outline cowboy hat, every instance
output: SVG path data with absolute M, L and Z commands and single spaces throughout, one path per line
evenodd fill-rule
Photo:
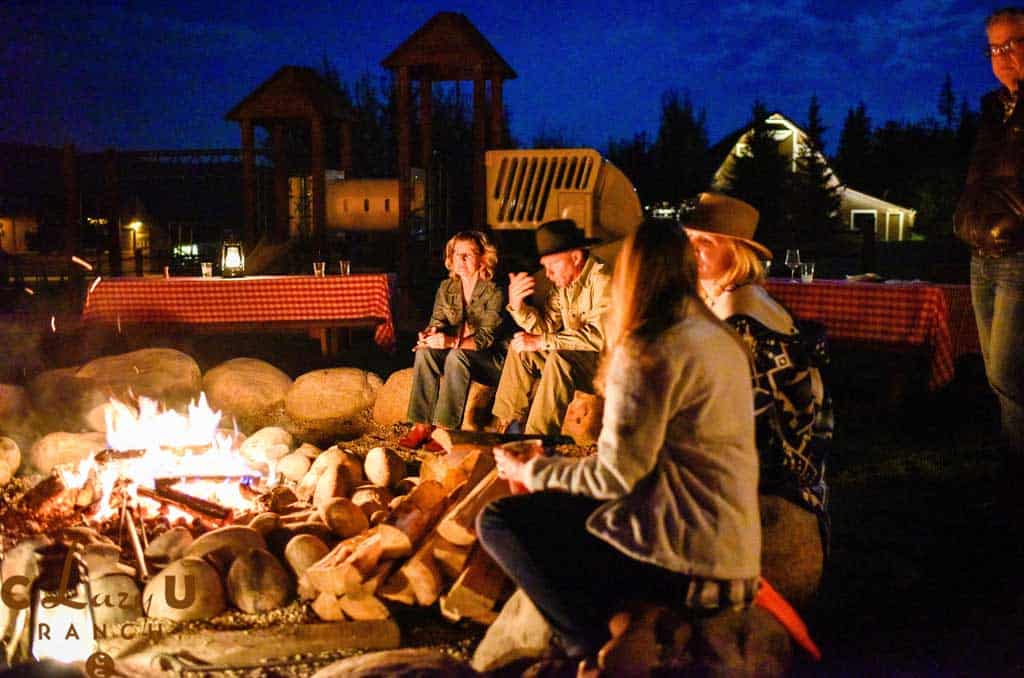
M 722 194 L 712 193 L 700 193 L 696 208 L 683 225 L 687 232 L 699 232 L 728 237 L 741 241 L 763 257 L 772 258 L 772 252 L 767 247 L 753 239 L 760 213 L 752 206 L 745 202 Z
M 546 222 L 540 225 L 535 232 L 535 239 L 538 258 L 553 254 L 579 249 L 586 249 L 602 241 L 596 238 L 587 238 L 582 230 L 577 227 L 575 222 L 569 219 L 560 219 Z

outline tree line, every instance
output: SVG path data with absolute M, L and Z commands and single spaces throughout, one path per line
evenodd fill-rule
M 659 129 L 653 140 L 645 132 L 607 142 L 607 156 L 633 180 L 644 204 L 667 203 L 674 205 L 712 187 L 711 178 L 743 130 L 751 129 L 745 150 L 715 188 L 750 202 L 762 212 L 758 238 L 780 245 L 822 241 L 845 230 L 838 218 L 840 184 L 917 210 L 915 233 L 929 239 L 949 238 L 956 201 L 963 184 L 979 117 L 965 99 L 955 97 L 951 77 L 947 74 L 937 96 L 936 115 L 912 122 L 888 120 L 879 126 L 873 125 L 865 102 L 850 108 L 843 122 L 835 155 L 826 155 L 822 138 L 826 130 L 817 96 L 811 96 L 804 119 L 793 119 L 807 135 L 807 143 L 794 164 L 780 153 L 779 144 L 765 120 L 772 112 L 763 101 L 754 101 L 747 125 L 714 146 L 709 145 L 705 110 L 697 108 L 689 96 L 672 89 L 662 95 Z

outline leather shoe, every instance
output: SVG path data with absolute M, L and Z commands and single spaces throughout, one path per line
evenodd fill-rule
M 418 448 L 429 439 L 434 428 L 432 425 L 423 423 L 416 423 L 406 435 L 399 439 L 398 444 L 404 447 L 412 449 Z

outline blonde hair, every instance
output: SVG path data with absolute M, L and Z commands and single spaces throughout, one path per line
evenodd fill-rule
M 446 268 L 450 273 L 450 277 L 454 278 L 458 276 L 453 270 L 453 264 L 452 259 L 456 242 L 467 242 L 473 244 L 480 259 L 480 277 L 485 280 L 492 280 L 498 260 L 497 249 L 483 232 L 475 230 L 466 230 L 458 233 L 448 240 L 445 247 L 444 262 Z
M 714 284 L 719 292 L 748 284 L 764 284 L 766 277 L 763 262 L 757 252 L 741 241 L 727 236 L 719 236 L 717 240 L 719 246 L 725 248 L 732 263 L 728 269 Z

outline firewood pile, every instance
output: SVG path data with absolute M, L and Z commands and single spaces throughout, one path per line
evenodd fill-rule
M 487 624 L 495 619 L 498 604 L 509 591 L 509 581 L 478 544 L 473 525 L 477 515 L 487 503 L 509 493 L 508 483 L 498 478 L 489 448 L 476 442 L 452 446 L 445 454 L 422 456 L 418 476 L 399 477 L 403 462 L 393 449 L 375 448 L 367 454 L 364 467 L 368 484 L 356 488 L 349 499 L 334 497 L 317 508 L 327 524 L 346 524 L 353 533 L 299 574 L 299 595 L 312 601 L 312 609 L 323 620 L 386 618 L 389 614 L 385 601 L 407 605 L 430 606 L 439 601 L 442 615 L 454 621 L 466 618 Z M 354 511 L 359 510 L 366 519 L 363 523 Z M 393 494 L 407 488 L 406 494 Z

